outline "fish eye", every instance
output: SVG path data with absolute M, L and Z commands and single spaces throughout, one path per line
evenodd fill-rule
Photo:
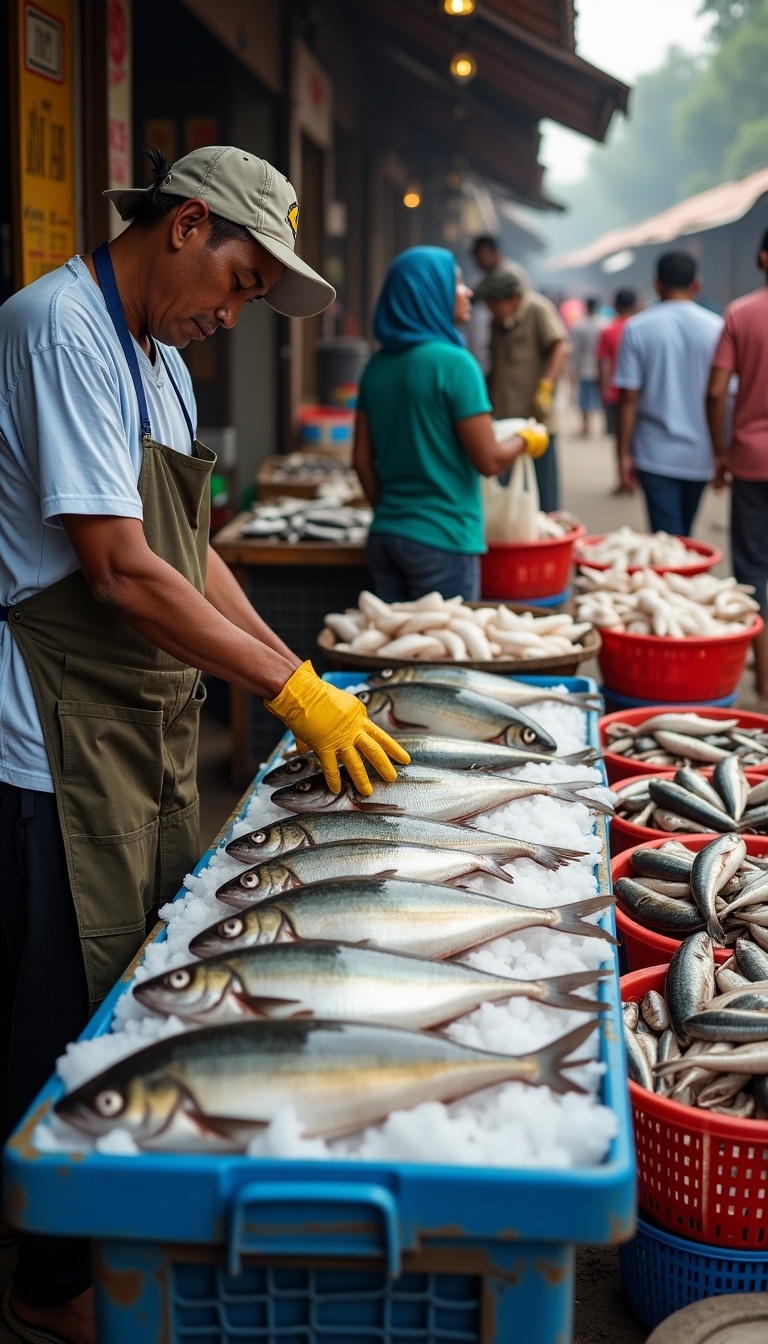
M 371 698 L 371 693 L 368 691 L 361 691 L 356 694 L 358 699 L 362 704 L 366 705 L 370 702 Z
M 257 874 L 253 873 L 244 873 L 240 879 L 240 885 L 247 889 L 253 889 L 259 885 L 259 879 Z
M 125 1103 L 123 1095 L 118 1090 L 106 1090 L 96 1095 L 94 1102 L 94 1109 L 102 1116 L 106 1118 L 111 1118 L 121 1113 L 124 1108 Z
M 395 669 L 389 668 L 386 669 L 382 669 L 379 675 L 381 679 L 388 679 L 392 678 Z
M 243 931 L 243 921 L 237 917 L 232 917 L 222 922 L 219 926 L 219 934 L 226 938 L 233 938 L 239 936 Z
M 251 843 L 255 846 L 263 845 L 267 839 L 266 831 L 258 831 L 251 834 L 249 838 Z
M 521 740 L 526 746 L 535 743 L 537 736 L 536 732 L 530 728 L 524 728 L 521 733 Z
M 304 762 L 299 759 L 295 759 L 287 763 L 287 769 L 293 773 L 300 773 L 304 768 Z
M 182 990 L 188 987 L 192 978 L 190 972 L 182 968 L 178 968 L 169 973 L 166 977 L 165 982 L 168 987 L 174 990 Z
M 297 783 L 296 790 L 300 792 L 310 792 L 313 788 L 313 782 L 310 780 L 304 780 Z

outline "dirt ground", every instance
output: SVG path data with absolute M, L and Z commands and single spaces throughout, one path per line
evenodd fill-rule
M 575 435 L 576 416 L 569 410 L 564 411 L 565 431 L 560 435 L 559 450 L 563 505 L 581 518 L 593 534 L 627 524 L 641 529 L 647 526 L 640 497 L 613 496 L 616 475 L 611 443 L 599 432 L 587 440 Z M 572 1344 L 643 1344 L 649 1333 L 629 1313 L 622 1289 L 616 1250 L 584 1247 L 577 1254 L 574 1331 Z M 228 779 L 229 730 L 209 714 L 203 716 L 199 774 L 202 804 L 202 838 L 209 844 L 239 798 Z M 727 552 L 719 573 L 729 573 L 727 538 L 727 497 L 707 492 L 698 520 L 696 536 Z M 13 1251 L 0 1251 L 0 1296 L 13 1270 Z M 759 708 L 748 673 L 743 682 L 739 702 L 744 707 Z M 19 1343 L 0 1321 L 0 1344 Z M 583 673 L 598 677 L 597 666 L 585 665 Z

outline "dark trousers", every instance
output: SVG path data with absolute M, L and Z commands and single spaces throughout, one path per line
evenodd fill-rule
M 539 492 L 541 510 L 545 512 L 554 512 L 560 508 L 559 495 L 559 485 L 556 435 L 551 434 L 548 449 L 543 455 L 534 460 L 534 464 Z
M 739 583 L 752 584 L 755 588 L 755 596 L 760 605 L 761 614 L 765 618 L 768 614 L 768 481 L 749 481 L 733 478 L 731 500 L 731 543 L 734 574 Z
M 0 882 L 0 1051 L 0 1101 L 3 1107 L 2 1140 L 3 1144 L 55 1069 L 56 1059 L 87 1025 L 89 1011 L 87 985 L 54 794 L 19 789 L 0 782 L 0 852 L 3 870 Z M 18 1234 L 18 1264 L 14 1282 L 23 1297 L 41 1306 L 58 1306 L 85 1291 L 90 1285 L 90 1250 L 86 1240 Z
M 651 532 L 662 531 L 679 536 L 690 536 L 699 503 L 708 482 L 704 480 L 683 480 L 637 469 L 637 476 L 644 493 Z
M 467 601 L 480 600 L 480 556 L 450 552 L 391 534 L 373 533 L 368 538 L 368 559 L 374 591 L 385 602 L 414 600 L 431 592 L 440 592 L 445 599 L 460 595 Z

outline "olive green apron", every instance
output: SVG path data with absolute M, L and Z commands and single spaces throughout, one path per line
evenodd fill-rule
M 206 695 L 198 673 L 153 645 L 93 597 L 81 571 L 76 572 L 9 609 L 8 620 L 30 676 L 43 729 L 53 779 L 92 1007 L 103 999 L 140 946 L 161 903 L 173 897 L 199 855 L 196 753 L 200 708 Z M 149 547 L 202 593 L 205 585 L 210 506 L 209 479 L 216 455 L 194 439 L 194 455 L 189 457 L 151 439 L 142 386 L 143 460 L 137 487 L 143 504 L 143 527 Z M 186 408 L 167 369 L 187 419 Z

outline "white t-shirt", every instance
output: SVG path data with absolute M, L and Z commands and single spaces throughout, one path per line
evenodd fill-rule
M 607 323 L 603 317 L 596 313 L 585 315 L 574 327 L 571 332 L 571 339 L 574 363 L 579 379 L 587 381 L 597 381 L 599 377 L 599 368 L 596 351 L 600 335 Z
M 137 484 L 142 462 L 141 429 L 136 397 L 126 361 L 100 291 L 81 259 L 77 257 L 12 296 L 0 309 L 0 605 L 11 606 L 52 585 L 80 567 L 58 517 L 63 513 L 108 515 L 141 519 L 143 515 Z M 42 730 L 25 663 L 7 622 L 0 622 L 0 781 L 22 788 L 52 792 L 53 786 Z M 187 455 L 192 452 L 188 427 L 166 369 L 157 352 L 154 365 L 134 341 L 147 400 L 153 438 Z M 195 426 L 197 415 L 190 376 L 177 350 L 164 348 L 163 352 Z
M 637 469 L 680 480 L 710 480 L 713 474 L 713 457 L 705 410 L 705 399 L 711 365 L 723 325 L 722 319 L 694 302 L 671 300 L 661 302 L 630 318 L 623 329 L 614 379 L 616 387 L 640 390 L 635 427 L 632 440 L 632 458 Z

